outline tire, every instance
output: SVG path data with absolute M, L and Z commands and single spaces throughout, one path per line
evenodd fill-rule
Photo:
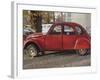
M 38 50 L 34 44 L 31 44 L 27 46 L 25 50 L 26 51 L 25 53 L 28 57 L 35 58 L 33 57 L 38 56 Z
M 88 53 L 88 49 L 79 49 L 75 51 L 77 52 L 76 53 L 81 56 L 87 55 Z

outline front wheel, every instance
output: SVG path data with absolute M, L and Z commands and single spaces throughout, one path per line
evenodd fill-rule
M 82 56 L 86 55 L 87 53 L 88 55 L 88 49 L 79 49 L 75 51 L 77 52 L 75 53 L 77 53 Z
M 27 46 L 25 50 L 26 52 L 25 53 L 28 57 L 32 57 L 32 58 L 38 55 L 38 50 L 34 44 L 31 44 Z

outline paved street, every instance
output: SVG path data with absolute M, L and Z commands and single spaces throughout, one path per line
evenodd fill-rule
M 76 52 L 71 51 L 68 51 L 64 52 L 46 52 L 46 54 L 42 56 L 36 57 L 35 57 L 32 59 L 24 56 L 23 61 L 23 69 L 31 69 L 46 68 L 52 68 L 57 67 L 55 68 L 60 67 L 70 67 L 85 66 L 90 66 L 91 64 L 90 58 L 90 54 L 84 56 L 80 56 L 76 54 L 74 53 Z

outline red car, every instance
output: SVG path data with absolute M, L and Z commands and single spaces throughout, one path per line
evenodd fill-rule
M 79 24 L 71 22 L 64 22 L 62 23 L 54 23 L 46 34 L 40 33 L 36 33 L 28 35 L 26 39 L 24 41 L 24 49 L 26 52 L 28 54 L 33 57 L 42 54 L 40 53 L 44 53 L 44 51 L 60 51 L 71 50 L 75 50 L 76 52 L 77 53 L 81 55 L 83 55 L 87 54 L 90 49 L 91 44 L 90 43 L 90 37 L 84 28 Z

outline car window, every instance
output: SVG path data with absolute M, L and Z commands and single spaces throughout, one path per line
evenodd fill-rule
M 70 26 L 64 25 L 64 34 L 69 35 L 75 34 L 74 33 L 74 29 Z
M 51 34 L 61 34 L 62 30 L 62 29 L 61 25 L 56 25 L 51 32 Z
M 79 26 L 75 26 L 75 27 L 77 34 L 82 34 L 82 30 Z

